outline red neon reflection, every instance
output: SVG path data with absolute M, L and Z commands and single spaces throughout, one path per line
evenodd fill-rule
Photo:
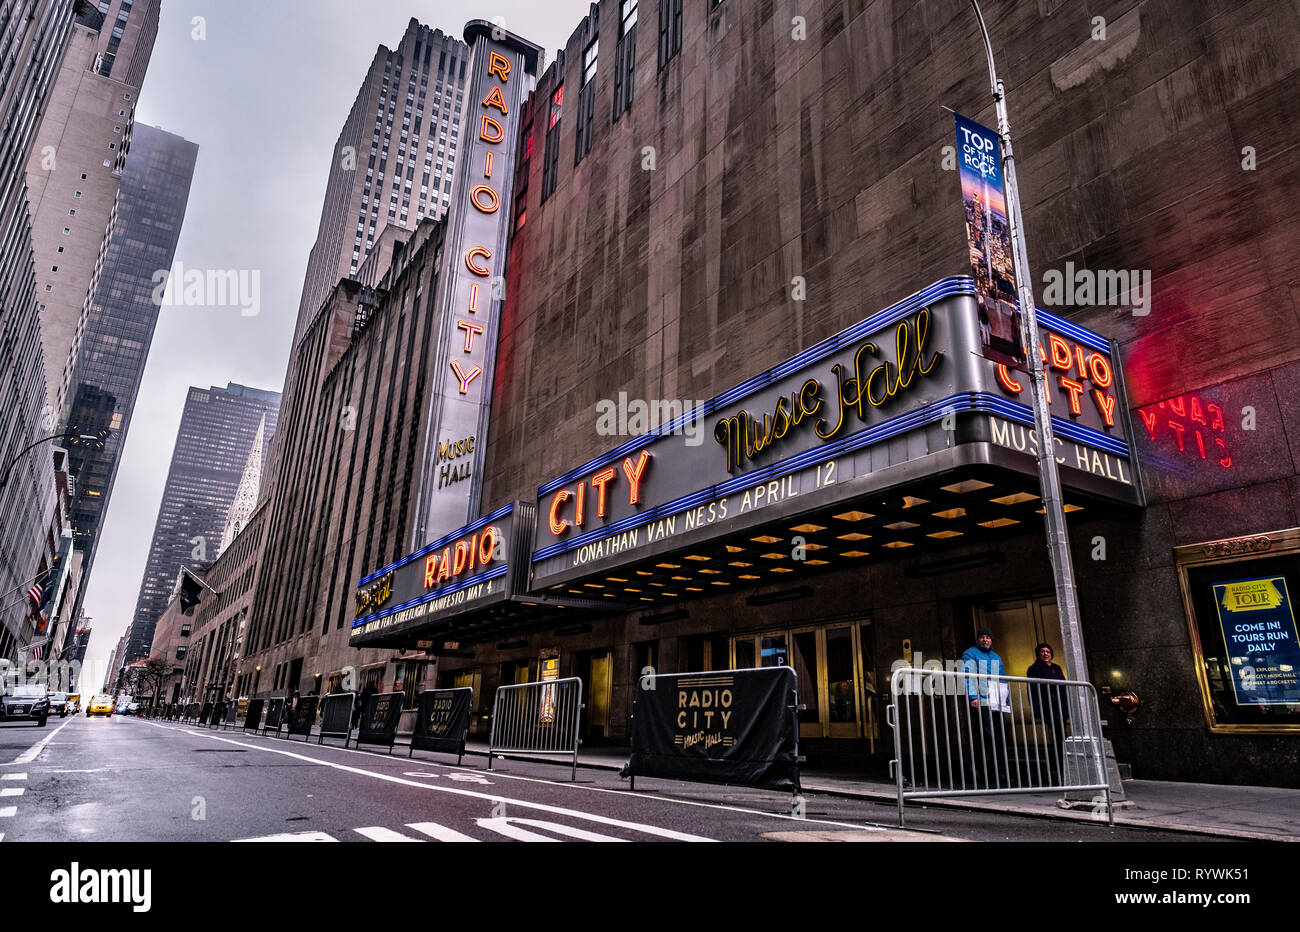
M 1203 401 L 1195 393 L 1160 402 L 1138 410 L 1151 441 L 1167 448 L 1174 447 L 1185 456 L 1202 460 L 1213 460 L 1223 469 L 1230 469 L 1233 461 L 1226 440 L 1226 423 L 1220 405 Z

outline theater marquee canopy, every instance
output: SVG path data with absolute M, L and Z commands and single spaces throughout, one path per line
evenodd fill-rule
M 973 284 L 968 277 L 946 278 L 700 406 L 539 488 L 531 588 L 638 604 L 708 594 L 716 586 L 765 583 L 795 573 L 948 544 L 973 543 L 1010 532 L 1040 529 L 1035 435 L 1026 375 L 983 357 Z M 1071 511 L 1107 502 L 1138 507 L 1143 501 L 1132 452 L 1122 374 L 1111 342 L 1053 315 L 1040 311 L 1041 353 L 1046 362 L 1058 462 Z

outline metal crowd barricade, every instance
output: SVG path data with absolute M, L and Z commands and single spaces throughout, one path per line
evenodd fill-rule
M 1093 792 L 1099 802 L 1103 797 L 1110 825 L 1114 822 L 1097 695 L 1091 682 L 1035 679 L 939 669 L 900 668 L 893 671 L 887 720 L 894 732 L 894 759 L 889 763 L 897 785 L 899 826 L 904 825 L 904 803 L 909 799 L 1045 792 Z
M 576 773 L 582 703 L 582 684 L 579 677 L 501 686 L 496 690 L 489 741 L 488 770 L 492 769 L 492 757 L 510 753 L 572 755 L 572 780 L 576 781 Z

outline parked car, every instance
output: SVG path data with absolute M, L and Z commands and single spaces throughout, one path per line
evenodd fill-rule
M 104 695 L 93 696 L 87 708 L 86 713 L 88 717 L 98 715 L 111 716 L 114 711 L 114 705 L 111 697 Z
M 3 696 L 4 721 L 8 722 L 28 720 L 35 721 L 38 727 L 44 727 L 50 711 L 50 700 L 43 685 L 25 684 L 15 686 L 12 691 Z
M 54 692 L 49 694 L 51 713 L 57 712 L 61 718 L 66 716 L 70 710 L 70 705 L 68 695 L 63 692 Z

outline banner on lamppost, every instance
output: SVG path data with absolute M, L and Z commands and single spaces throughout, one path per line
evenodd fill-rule
M 962 191 L 972 271 L 976 288 L 983 355 L 1000 363 L 1027 371 L 1027 359 L 1022 339 L 1020 311 L 998 136 L 994 131 L 955 113 L 958 165 Z

